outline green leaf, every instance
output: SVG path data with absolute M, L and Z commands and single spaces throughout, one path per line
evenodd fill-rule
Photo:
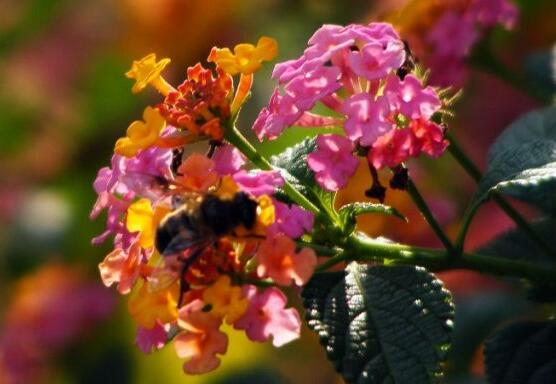
M 373 213 L 394 216 L 406 221 L 407 221 L 406 217 L 394 208 L 383 204 L 362 202 L 356 202 L 354 203 L 346 204 L 339 209 L 339 216 L 344 225 L 345 230 L 349 233 L 355 230 L 357 216 L 364 214 Z
M 556 108 L 548 108 L 527 114 L 510 125 L 499 137 L 489 151 L 487 170 L 481 182 L 473 203 L 477 205 L 488 199 L 492 193 L 497 192 L 511 196 L 538 206 L 556 214 L 556 195 L 554 191 L 556 187 Z
M 444 289 L 441 282 L 421 267 L 409 266 L 373 266 L 350 263 L 345 272 L 325 273 L 315 275 L 302 292 L 309 327 L 318 334 L 330 360 L 348 383 L 399 383 L 428 384 L 437 380 L 441 374 L 441 363 L 445 358 L 449 347 L 454 313 L 449 292 Z
M 512 324 L 502 329 L 485 341 L 485 358 L 487 378 L 490 384 L 501 384 L 522 383 L 537 384 L 554 383 L 556 376 L 556 321 L 547 322 L 529 321 Z
M 271 163 L 275 166 L 285 170 L 298 181 L 308 186 L 312 186 L 316 185 L 313 172 L 308 168 L 306 159 L 308 154 L 317 150 L 316 141 L 312 138 L 306 139 L 299 143 L 293 146 L 288 148 L 280 154 L 271 158 Z
M 283 177 L 305 196 L 313 202 L 318 202 L 318 205 L 329 213 L 336 215 L 333 207 L 335 194 L 330 192 L 325 191 L 316 183 L 314 174 L 307 164 L 307 155 L 317 149 L 315 138 L 308 138 L 297 144 L 288 148 L 280 154 L 271 158 L 271 163 L 277 168 L 279 168 Z

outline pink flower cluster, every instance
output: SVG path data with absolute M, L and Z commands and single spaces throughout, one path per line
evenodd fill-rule
M 292 126 L 317 127 L 342 127 L 346 135 L 330 134 L 322 135 L 317 138 L 317 150 L 309 155 L 307 161 L 313 171 L 320 186 L 329 191 L 335 191 L 345 186 L 359 164 L 356 153 L 366 152 L 369 164 L 378 169 L 385 167 L 395 167 L 410 157 L 415 157 L 423 153 L 433 157 L 441 156 L 447 146 L 442 127 L 430 120 L 443 106 L 436 89 L 426 85 L 414 74 L 407 74 L 400 70 L 408 58 L 403 42 L 389 23 L 372 23 L 368 25 L 351 25 L 344 27 L 336 25 L 323 25 L 309 40 L 309 45 L 300 58 L 277 64 L 272 75 L 280 85 L 274 92 L 267 107 L 261 111 L 253 126 L 259 139 L 276 139 L 285 128 Z M 318 102 L 329 109 L 330 115 L 317 114 L 312 111 Z
M 484 33 L 485 28 L 491 28 L 499 24 L 509 31 L 514 28 L 518 18 L 518 8 L 508 0 L 472 0 L 466 1 L 463 7 L 448 7 L 435 22 L 424 38 L 430 51 L 424 58 L 432 70 L 431 82 L 443 86 L 460 86 L 466 77 L 467 70 L 464 60 L 470 53 L 473 47 Z

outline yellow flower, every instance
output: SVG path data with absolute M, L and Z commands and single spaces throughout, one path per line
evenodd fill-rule
M 231 281 L 229 277 L 225 275 L 221 275 L 218 280 L 211 286 L 203 291 L 203 301 L 212 306 L 211 311 L 214 315 L 222 318 L 226 317 L 226 323 L 231 324 L 238 320 L 245 312 L 248 307 L 248 300 L 244 296 L 240 287 L 231 286 Z
M 272 199 L 267 195 L 263 195 L 258 197 L 257 224 L 267 227 L 273 224 L 275 220 L 275 208 L 272 202 Z
M 231 200 L 237 192 L 241 191 L 238 186 L 230 175 L 226 175 L 221 178 L 217 190 L 213 193 L 221 199 L 226 200 Z
M 161 93 L 166 96 L 173 88 L 162 78 L 161 73 L 170 62 L 170 59 L 164 58 L 157 62 L 155 53 L 152 53 L 139 60 L 133 62 L 132 67 L 125 75 L 129 78 L 137 80 L 136 81 L 132 88 L 132 93 L 137 93 L 143 90 L 149 84 L 153 86 Z
M 154 144 L 158 139 L 160 133 L 165 126 L 165 120 L 160 114 L 157 109 L 148 106 L 143 113 L 144 122 L 139 120 L 133 122 L 127 129 L 126 136 L 117 140 L 114 151 L 116 154 L 128 157 L 136 156 L 137 152 Z
M 178 316 L 177 301 L 179 297 L 180 291 L 179 281 L 177 280 L 170 286 L 164 289 L 156 291 L 149 290 L 148 285 L 141 279 L 131 292 L 128 304 L 128 310 L 131 316 L 137 324 L 145 328 L 152 329 L 155 325 L 157 320 L 164 324 L 176 320 Z
M 139 244 L 144 249 L 153 247 L 156 228 L 158 224 L 166 214 L 170 212 L 169 207 L 158 206 L 153 210 L 151 203 L 149 199 L 143 198 L 133 203 L 128 207 L 126 221 L 126 228 L 131 232 L 140 232 Z
M 278 48 L 276 40 L 268 37 L 263 36 L 259 40 L 256 46 L 246 43 L 235 45 L 233 54 L 229 48 L 218 49 L 214 47 L 209 56 L 208 60 L 214 62 L 226 72 L 233 76 L 239 73 L 244 75 L 248 75 L 253 73 L 260 69 L 263 61 L 269 61 L 275 58 L 277 54 Z

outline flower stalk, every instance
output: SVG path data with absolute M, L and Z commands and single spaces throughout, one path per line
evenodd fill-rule
M 235 126 L 233 127 L 228 127 L 224 134 L 224 138 L 241 152 L 245 157 L 262 170 L 273 170 L 274 168 L 268 160 L 258 152 Z M 285 192 L 295 203 L 311 212 L 317 214 L 321 211 L 286 180 L 283 187 Z
M 409 177 L 407 185 L 407 191 L 410 196 L 420 211 L 431 228 L 447 250 L 451 254 L 455 254 L 455 249 L 451 241 L 442 229 L 440 225 L 435 218 L 429 207 L 412 180 Z
M 321 264 L 317 270 L 321 272 L 341 263 L 350 261 L 369 262 L 384 262 L 386 259 L 389 263 L 407 265 L 419 265 L 437 272 L 456 269 L 466 269 L 499 276 L 528 279 L 533 282 L 553 282 L 556 275 L 556 267 L 529 263 L 525 261 L 505 259 L 498 257 L 476 253 L 463 253 L 459 259 L 453 259 L 451 254 L 446 250 L 412 246 L 403 244 L 386 242 L 368 237 L 360 234 L 354 234 L 349 239 L 343 252 Z

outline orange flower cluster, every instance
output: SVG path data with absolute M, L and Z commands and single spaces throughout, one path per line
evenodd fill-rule
M 217 140 L 221 140 L 223 135 L 222 123 L 230 118 L 230 106 L 232 99 L 233 81 L 231 76 L 217 66 L 215 77 L 210 69 L 206 69 L 199 63 L 187 69 L 187 78 L 175 91 L 171 91 L 166 97 L 163 103 L 158 105 L 158 109 L 163 117 L 173 126 L 186 129 L 193 134 L 209 136 Z

